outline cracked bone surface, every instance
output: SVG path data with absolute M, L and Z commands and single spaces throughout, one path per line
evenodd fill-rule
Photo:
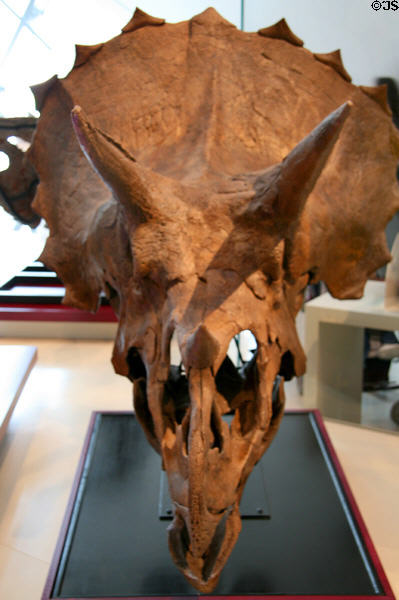
M 382 89 L 353 86 L 337 52 L 314 56 L 283 22 L 250 34 L 238 30 L 211 8 L 187 21 L 171 25 L 138 10 L 119 37 L 92 47 L 78 47 L 74 68 L 65 79 L 54 78 L 34 89 L 41 113 L 30 156 L 40 180 L 33 208 L 47 221 L 51 232 L 42 259 L 65 281 L 66 303 L 95 312 L 101 291 L 107 295 L 120 321 L 112 359 L 116 371 L 133 381 L 135 412 L 152 447 L 162 455 L 175 515 L 168 530 L 170 551 L 178 568 L 199 591 L 210 592 L 214 587 L 240 532 L 239 503 L 247 477 L 273 439 L 284 411 L 283 380 L 304 373 L 305 359 L 295 328 L 295 316 L 302 304 L 306 284 L 322 280 L 337 298 L 360 297 L 367 278 L 389 258 L 384 235 L 385 225 L 399 207 L 396 173 L 399 142 Z M 252 333 L 253 350 L 236 366 L 230 357 L 231 340 L 243 332 Z

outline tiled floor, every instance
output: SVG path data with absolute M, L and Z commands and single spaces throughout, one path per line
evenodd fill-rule
M 104 341 L 42 340 L 2 339 L 1 343 L 33 344 L 38 346 L 38 361 L 23 391 L 0 448 L 0 599 L 5 600 L 39 600 L 41 595 L 71 487 L 86 430 L 92 410 L 129 410 L 131 406 L 131 385 L 127 380 L 114 374 L 110 362 L 112 342 Z M 399 436 L 331 422 L 327 427 L 391 584 L 399 599 Z M 286 386 L 288 408 L 301 408 L 301 402 L 297 382 L 293 381 Z
M 45 341 L 38 342 L 39 358 L 21 396 L 0 449 L 0 598 L 7 600 L 36 600 L 40 597 L 58 534 L 91 411 L 98 409 L 130 409 L 132 390 L 128 381 L 114 374 L 110 362 L 112 342 Z

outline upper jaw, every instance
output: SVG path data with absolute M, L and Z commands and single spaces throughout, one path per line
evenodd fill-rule
M 143 404 L 157 408 L 159 416 L 158 425 L 162 425 L 162 432 L 155 429 L 150 437 L 157 439 L 169 482 L 170 494 L 175 507 L 175 517 L 169 529 L 169 547 L 174 561 L 190 583 L 203 593 L 209 592 L 216 586 L 220 573 L 234 546 L 241 528 L 239 505 L 241 494 L 247 478 L 269 444 L 278 426 L 283 406 L 282 385 L 273 399 L 273 388 L 277 389 L 275 378 L 280 369 L 281 347 L 269 339 L 267 344 L 258 344 L 258 352 L 247 365 L 245 382 L 238 395 L 233 398 L 222 397 L 222 386 L 213 367 L 196 368 L 186 363 L 186 372 L 179 373 L 179 368 L 170 369 L 168 379 L 160 380 L 154 367 L 149 371 L 145 386 L 148 397 L 143 399 Z M 215 360 L 212 342 L 203 331 L 192 341 L 203 349 L 202 357 Z M 180 376 L 185 385 L 183 405 L 176 406 L 174 392 Z M 221 417 L 231 408 L 235 413 L 230 425 Z M 144 413 L 143 423 L 147 424 L 147 417 Z
M 176 509 L 174 519 L 168 530 L 170 552 L 175 563 L 190 583 L 202 593 L 210 593 L 216 586 L 223 568 L 235 544 L 241 529 L 241 521 L 237 503 L 216 518 L 211 515 L 213 534 L 207 547 L 203 549 L 202 553 L 193 552 L 186 522 L 182 514 L 186 511 L 180 507 Z
M 163 444 L 164 463 L 168 473 L 171 496 L 175 507 L 174 519 L 168 530 L 170 551 L 173 559 L 188 581 L 201 592 L 208 593 L 216 586 L 221 572 L 237 540 L 241 527 L 239 504 L 243 488 L 247 477 L 269 443 L 269 436 L 262 441 L 265 432 L 256 428 L 245 436 L 238 435 L 220 418 L 220 446 L 215 445 L 210 427 L 202 425 L 210 422 L 210 416 L 217 393 L 214 379 L 209 369 L 189 373 L 190 387 L 189 427 L 186 434 L 188 438 L 184 449 L 180 446 L 182 425 L 177 426 L 177 435 L 172 445 Z M 275 383 L 270 391 L 270 402 L 272 406 L 272 416 L 269 423 L 271 427 L 270 436 L 274 435 L 283 411 L 283 388 Z M 269 401 L 258 389 L 259 384 L 266 384 L 261 374 L 260 380 L 253 378 L 257 383 L 253 390 L 253 402 L 261 400 L 256 396 L 261 395 L 264 403 Z M 213 392 L 203 397 L 204 390 Z

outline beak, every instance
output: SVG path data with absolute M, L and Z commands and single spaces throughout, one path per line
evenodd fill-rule
M 196 541 L 191 538 L 186 522 L 186 514 L 187 508 L 177 507 L 174 519 L 168 530 L 170 552 L 176 564 L 191 584 L 202 593 L 210 593 L 216 586 L 221 572 L 235 544 L 241 529 L 241 521 L 237 503 L 234 507 L 227 510 L 221 515 L 208 514 L 201 527 L 206 534 L 203 538 L 203 544 L 199 554 L 199 548 L 194 546 Z M 209 531 L 213 531 L 213 535 L 209 536 Z

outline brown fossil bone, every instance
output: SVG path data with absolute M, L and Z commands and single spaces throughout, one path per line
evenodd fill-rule
M 51 233 L 42 259 L 59 274 L 66 286 L 65 303 L 96 311 L 100 292 L 106 293 L 120 320 L 112 358 L 115 370 L 133 381 L 135 411 L 152 446 L 161 454 L 175 511 L 169 531 L 169 546 L 175 563 L 193 585 L 204 593 L 213 590 L 240 531 L 239 502 L 248 475 L 275 435 L 284 407 L 283 380 L 304 372 L 305 358 L 295 330 L 295 315 L 300 308 L 306 284 L 323 278 L 332 294 L 339 298 L 360 297 L 368 276 L 389 259 L 384 236 L 385 225 L 399 207 L 396 173 L 399 150 L 399 137 L 389 117 L 375 100 L 351 83 L 336 66 L 304 49 L 286 25 L 262 29 L 259 34 L 241 32 L 211 9 L 185 22 L 171 25 L 138 11 L 121 35 L 94 49 L 79 50 L 79 61 L 65 80 L 53 79 L 36 90 L 43 109 L 30 155 L 41 180 L 33 207 L 47 220 Z M 228 356 L 230 339 L 246 329 L 252 332 L 258 345 L 253 357 L 238 369 Z M 181 365 L 170 364 L 172 336 L 180 347 Z

